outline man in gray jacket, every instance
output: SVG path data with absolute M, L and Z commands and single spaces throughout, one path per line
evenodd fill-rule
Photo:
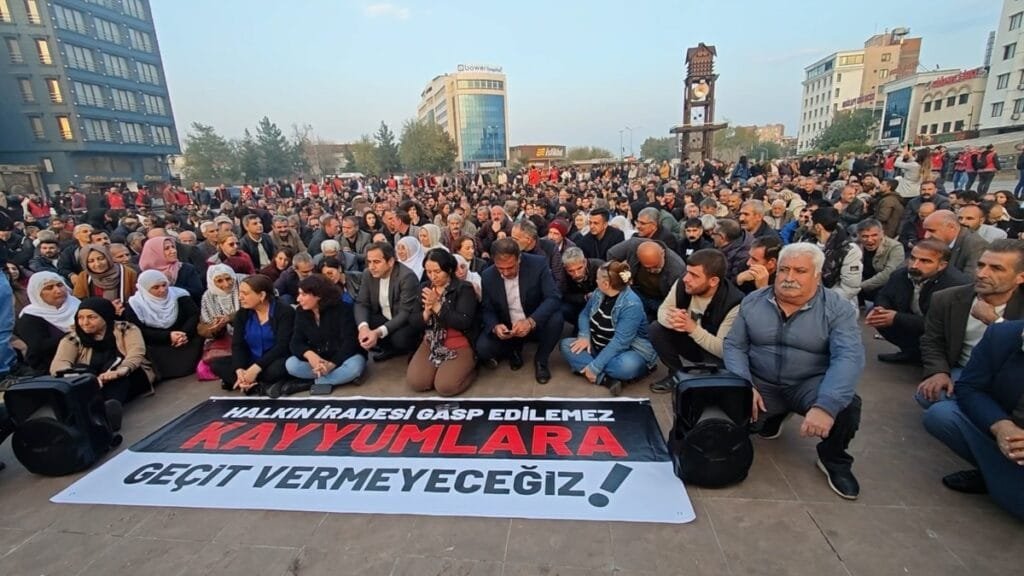
M 821 277 L 825 253 L 811 243 L 794 243 L 781 249 L 775 285 L 757 290 L 746 297 L 724 344 L 724 362 L 727 370 L 751 381 L 754 387 L 752 418 L 763 425 L 759 434 L 764 439 L 778 438 L 785 419 L 793 412 L 804 415 L 801 436 L 819 437 L 817 466 L 826 475 L 830 488 L 843 498 L 853 500 L 859 496 L 859 485 L 852 472 L 853 457 L 846 451 L 860 423 L 861 401 L 855 390 L 865 362 L 857 309 L 837 293 L 822 286 Z
M 897 240 L 885 236 L 882 224 L 876 219 L 870 218 L 860 222 L 856 228 L 858 240 L 862 253 L 862 280 L 859 294 L 862 301 L 874 302 L 876 296 L 879 291 L 886 283 L 894 271 L 903 265 L 905 258 L 905 252 L 903 246 Z

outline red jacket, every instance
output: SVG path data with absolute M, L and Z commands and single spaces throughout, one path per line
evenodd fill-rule
M 119 192 L 108 192 L 106 196 L 110 209 L 115 210 L 125 210 L 125 203 L 123 195 Z

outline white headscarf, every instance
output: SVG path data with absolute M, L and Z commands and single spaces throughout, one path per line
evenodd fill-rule
M 412 270 L 418 281 L 423 275 L 423 260 L 425 256 L 420 243 L 418 239 L 410 236 L 405 236 L 398 241 L 398 244 L 404 245 L 409 253 L 409 257 L 405 260 L 399 259 L 397 260 Z
M 172 286 L 168 286 L 168 295 L 162 299 L 158 298 L 150 293 L 149 289 L 160 283 L 169 283 L 168 279 L 161 271 L 153 269 L 144 271 L 139 275 L 136 293 L 129 298 L 129 304 L 141 322 L 146 326 L 163 329 L 167 329 L 177 321 L 178 313 L 178 298 L 189 295 L 186 290 Z
M 27 293 L 30 304 L 24 307 L 21 314 L 35 316 L 43 319 L 55 327 L 67 333 L 73 329 L 80 300 L 72 295 L 61 277 L 53 272 L 41 271 L 32 275 L 28 282 Z M 55 282 L 63 285 L 68 294 L 62 305 L 58 308 L 52 306 L 43 301 L 41 293 L 45 285 Z
M 207 271 L 207 290 L 202 297 L 201 306 L 201 321 L 208 323 L 217 317 L 231 315 L 239 309 L 239 281 L 245 277 L 236 273 L 233 269 L 223 264 L 218 264 L 209 267 Z M 233 285 L 231 291 L 224 291 L 216 285 L 215 278 L 227 275 L 233 279 Z

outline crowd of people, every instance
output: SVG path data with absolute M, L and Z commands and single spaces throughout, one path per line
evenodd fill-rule
M 716 363 L 753 383 L 752 419 L 761 438 L 776 438 L 790 414 L 803 415 L 800 434 L 818 438 L 818 466 L 837 495 L 852 500 L 860 494 L 848 448 L 860 424 L 861 402 L 856 390 L 865 361 L 861 322 L 899 349 L 877 360 L 921 365 L 917 394 L 927 429 L 975 467 L 942 479 L 953 490 L 990 493 L 995 501 L 1020 518 L 1024 514 L 1024 381 L 1012 373 L 1024 360 L 1020 337 L 1024 326 L 1024 214 L 1013 191 L 989 191 L 988 164 L 972 164 L 966 181 L 953 166 L 935 165 L 945 150 L 906 149 L 891 153 L 755 163 L 631 164 L 359 179 L 282 182 L 242 188 L 236 199 L 221 187 L 164 188 L 156 211 L 144 191 L 68 189 L 59 208 L 45 213 L 8 199 L 0 230 L 10 282 L 0 282 L 0 324 L 12 319 L 11 347 L 0 341 L 0 364 L 9 376 L 82 370 L 97 374 L 105 399 L 122 404 L 168 379 L 197 374 L 200 380 L 219 380 L 224 389 L 276 397 L 306 391 L 318 395 L 364 379 L 368 362 L 404 361 L 409 389 L 452 397 L 471 389 L 479 370 L 495 370 L 504 360 L 514 372 L 527 365 L 525 343 L 536 343 L 529 366 L 540 385 L 551 380 L 551 357 L 557 350 L 576 376 L 612 394 L 664 368 L 649 384 L 652 393 L 671 391 L 675 372 L 690 363 Z

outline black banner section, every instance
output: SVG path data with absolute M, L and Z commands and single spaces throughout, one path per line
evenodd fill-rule
M 134 452 L 306 455 L 362 457 L 406 457 L 553 459 L 650 462 L 671 460 L 649 400 L 599 401 L 512 399 L 465 399 L 457 401 L 442 399 L 348 399 L 282 400 L 233 398 L 207 400 L 131 447 Z M 614 492 L 616 478 L 611 478 L 605 490 Z

